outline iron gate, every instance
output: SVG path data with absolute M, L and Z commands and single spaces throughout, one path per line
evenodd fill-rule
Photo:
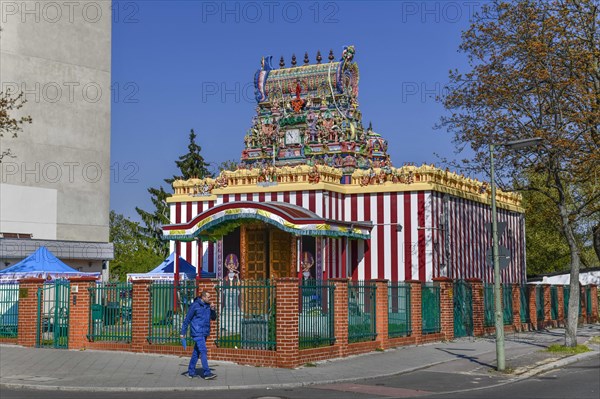
M 472 288 L 469 283 L 463 280 L 459 280 L 454 283 L 454 293 L 453 297 L 454 313 L 454 336 L 458 337 L 473 336 L 473 322 L 472 299 Z
M 57 281 L 48 282 L 38 289 L 37 296 L 37 312 L 36 347 L 64 348 L 68 348 L 69 319 L 70 289 L 70 282 L 62 280 L 55 280 Z

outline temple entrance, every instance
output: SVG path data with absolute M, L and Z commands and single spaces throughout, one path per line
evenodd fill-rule
M 279 229 L 262 224 L 253 224 L 241 227 L 241 251 L 242 255 L 241 268 L 242 279 L 262 280 L 283 277 L 291 277 L 295 275 L 295 263 L 293 258 L 293 254 L 295 250 L 294 241 L 292 235 Z

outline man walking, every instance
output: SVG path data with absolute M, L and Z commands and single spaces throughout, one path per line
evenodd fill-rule
M 202 291 L 200 297 L 196 298 L 190 307 L 182 326 L 180 336 L 183 340 L 187 332 L 188 328 L 191 324 L 191 336 L 195 343 L 194 349 L 190 361 L 188 368 L 188 377 L 192 378 L 196 377 L 196 364 L 200 356 L 202 367 L 202 372 L 201 377 L 204 379 L 213 379 L 217 376 L 211 372 L 209 366 L 208 367 L 206 340 L 210 333 L 210 320 L 216 320 L 217 315 L 215 309 L 215 305 L 210 302 L 210 294 L 206 291 Z

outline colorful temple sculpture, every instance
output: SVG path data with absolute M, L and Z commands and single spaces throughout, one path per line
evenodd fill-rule
M 430 165 L 394 167 L 387 152 L 387 141 L 370 126 L 364 127 L 358 101 L 359 72 L 353 45 L 344 48 L 338 62 L 331 51 L 326 63 L 319 52 L 313 65 L 305 54 L 303 65 L 298 65 L 294 55 L 290 67 L 286 67 L 282 56 L 277 70 L 272 66 L 272 57 L 264 57 L 255 77 L 256 114 L 245 136 L 240 163 L 236 171 L 224 171 L 214 178 L 180 180 L 173 183 L 174 194 L 168 199 L 172 224 L 163 227 L 164 238 L 171 241 L 171 249 L 195 266 L 225 279 L 268 279 L 276 277 L 377 279 L 430 281 L 436 277 L 492 279 L 493 271 L 485 260 L 492 241 L 487 225 L 491 222 L 490 191 L 487 184 Z M 525 249 L 524 216 L 520 198 L 516 193 L 497 192 L 499 222 L 507 223 L 499 242 L 511 252 L 507 268 L 503 269 L 502 282 L 515 283 L 525 282 Z

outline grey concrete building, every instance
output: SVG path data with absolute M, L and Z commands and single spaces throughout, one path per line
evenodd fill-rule
M 0 1 L 0 92 L 24 93 L 27 103 L 19 112 L 33 118 L 33 124 L 27 124 L 17 138 L 5 137 L 0 139 L 1 150 L 10 149 L 13 156 L 5 156 L 0 164 L 0 269 L 11 265 L 28 255 L 40 245 L 46 245 L 66 263 L 83 271 L 99 271 L 113 256 L 113 247 L 109 242 L 111 83 L 111 1 L 48 2 L 44 1 Z M 87 246 L 95 250 L 80 250 Z

